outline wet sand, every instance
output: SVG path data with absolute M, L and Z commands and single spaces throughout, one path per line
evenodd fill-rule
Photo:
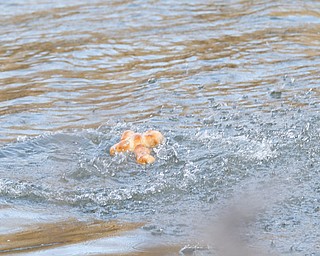
M 126 223 L 113 220 L 109 221 L 71 217 L 72 214 L 67 213 L 57 214 L 60 209 L 55 213 L 50 210 L 29 208 L 25 206 L 20 207 L 7 204 L 0 204 L 0 217 L 2 221 L 0 229 L 0 255 L 12 255 L 16 254 L 23 255 L 31 253 L 34 255 L 70 255 L 76 253 L 79 255 L 98 255 L 96 256 L 108 255 L 178 255 L 183 245 L 161 245 L 151 241 L 152 237 L 148 236 L 141 228 L 145 223 Z
M 99 219 L 88 218 L 85 216 L 70 212 L 65 212 L 63 208 L 47 208 L 43 206 L 30 207 L 22 205 L 20 206 L 0 203 L 0 218 L 2 222 L 0 226 L 0 255 L 31 255 L 35 256 L 50 255 L 65 255 L 122 256 L 172 256 L 177 255 L 181 256 L 238 255 L 273 255 L 257 248 L 250 248 L 239 243 L 237 231 L 234 227 L 227 228 L 226 223 L 220 223 L 222 229 L 219 231 L 218 227 L 207 226 L 202 237 L 184 238 L 179 240 L 176 236 L 174 240 L 169 236 L 155 235 L 147 231 L 148 223 L 138 222 L 126 222 L 114 220 L 107 221 Z M 217 242 L 215 249 L 209 245 L 214 241 Z
M 80 243 L 101 238 L 119 235 L 120 232 L 131 230 L 139 227 L 139 224 L 131 223 L 121 224 L 113 221 L 109 222 L 105 222 L 97 220 L 87 221 L 86 222 L 73 219 L 69 219 L 53 223 L 45 223 L 31 226 L 21 231 L 15 233 L 2 235 L 0 238 L 1 249 L 0 253 L 25 252 L 47 249 L 73 244 Z

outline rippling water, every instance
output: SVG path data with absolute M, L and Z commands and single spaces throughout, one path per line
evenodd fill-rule
M 146 231 L 176 238 L 188 234 L 206 220 L 219 214 L 219 210 L 243 193 L 258 194 L 265 205 L 250 227 L 248 243 L 261 246 L 264 251 L 278 254 L 311 255 L 320 251 L 319 217 L 320 197 L 319 161 L 320 153 L 319 139 L 320 127 L 319 105 L 320 101 L 319 77 L 320 63 L 320 1 L 244 1 L 239 0 L 221 1 L 79 1 L 75 2 L 36 0 L 1 3 L 0 56 L 0 199 L 15 204 L 36 204 L 62 205 L 94 217 L 140 221 L 149 221 Z M 154 165 L 145 167 L 137 165 L 130 155 L 109 156 L 108 150 L 119 138 L 123 130 L 132 129 L 141 132 L 151 128 L 159 130 L 166 136 L 166 144 L 155 150 L 158 159 Z

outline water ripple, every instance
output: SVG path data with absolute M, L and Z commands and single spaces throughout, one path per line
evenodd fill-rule
M 0 197 L 6 200 L 62 205 L 104 218 L 149 219 L 161 227 L 161 234 L 170 233 L 172 227 L 180 224 L 191 231 L 195 214 L 215 215 L 220 207 L 237 194 L 251 189 L 270 196 L 266 211 L 258 219 L 252 236 L 257 238 L 256 243 L 270 243 L 269 235 L 279 242 L 269 250 L 287 253 L 290 246 L 305 237 L 301 250 L 309 253 L 319 237 L 316 228 L 319 223 L 316 215 L 319 201 L 319 107 L 320 103 L 319 76 L 319 1 L 297 1 L 291 4 L 284 1 L 186 1 L 103 1 L 99 0 L 71 2 L 40 0 L 30 2 L 15 0 L 1 4 L 0 96 Z M 109 156 L 108 150 L 126 128 L 141 132 L 150 129 L 158 129 L 166 135 L 166 143 L 152 153 L 158 158 L 154 165 L 145 167 L 137 166 L 131 154 L 120 154 L 115 157 Z M 285 234 L 288 241 L 282 241 Z M 315 234 L 312 238 L 307 233 Z

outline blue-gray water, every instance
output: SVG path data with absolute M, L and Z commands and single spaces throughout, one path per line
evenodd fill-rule
M 172 237 L 173 241 L 190 235 L 197 239 L 200 233 L 209 233 L 201 240 L 215 248 L 214 234 L 220 234 L 212 223 L 228 208 L 231 213 L 234 204 L 247 205 L 246 212 L 254 212 L 254 217 L 246 227 L 245 243 L 267 253 L 278 255 L 318 255 L 320 251 L 320 144 L 320 91 L 319 81 L 320 59 L 320 5 L 319 1 L 222 1 L 79 1 L 75 2 L 36 0 L 1 2 L 0 7 L 0 202 L 12 205 L 26 205 L 65 209 L 96 218 L 148 222 L 144 230 L 158 236 Z M 125 154 L 112 157 L 108 154 L 109 147 L 116 143 L 124 130 L 131 129 L 141 132 L 151 128 L 161 131 L 166 138 L 166 143 L 153 152 L 157 159 L 155 164 L 145 167 L 136 164 L 132 156 Z M 203 226 L 210 226 L 209 230 L 203 231 Z

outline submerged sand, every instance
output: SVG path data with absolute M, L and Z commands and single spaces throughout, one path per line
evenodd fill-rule
M 55 213 L 44 208 L 35 209 L 34 207 L 18 206 L 14 206 L 7 204 L 0 204 L 0 218 L 1 222 L 0 233 L 0 255 L 12 255 L 16 254 L 23 255 L 97 255 L 131 255 L 136 256 L 145 255 L 178 255 L 183 245 L 173 244 L 158 244 L 140 228 L 145 224 L 139 223 L 122 222 L 113 220 L 109 221 L 72 217 L 72 213 L 61 212 L 61 208 Z

